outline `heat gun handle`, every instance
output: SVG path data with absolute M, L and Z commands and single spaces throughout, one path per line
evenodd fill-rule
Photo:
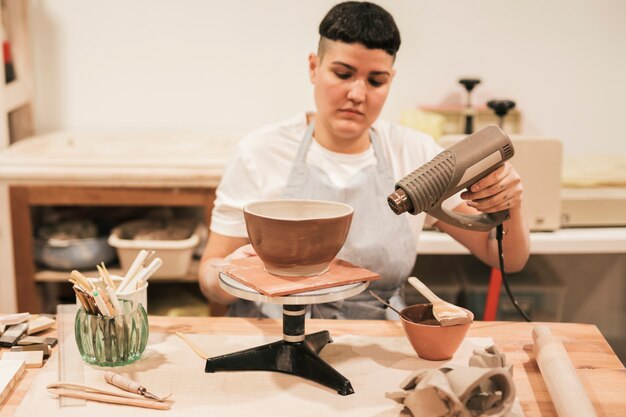
M 509 210 L 500 211 L 495 213 L 483 213 L 475 215 L 455 212 L 444 208 L 440 205 L 429 210 L 428 213 L 439 220 L 451 225 L 466 229 L 477 231 L 488 231 L 500 224 L 509 218 Z

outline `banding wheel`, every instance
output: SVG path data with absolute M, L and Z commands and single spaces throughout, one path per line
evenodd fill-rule
M 224 371 L 272 371 L 290 374 L 311 380 L 335 390 L 341 395 L 354 394 L 354 390 L 349 380 L 321 358 L 318 354 L 327 344 L 333 342 L 327 330 L 305 335 L 305 321 L 306 305 L 336 301 L 356 295 L 368 287 L 368 283 L 364 282 L 285 296 L 271 297 L 261 294 L 255 290 L 240 283 L 221 272 L 220 277 L 220 286 L 229 293 L 243 299 L 283 305 L 282 313 L 283 323 L 283 339 L 267 344 L 240 351 L 207 359 L 205 372 L 210 373 Z

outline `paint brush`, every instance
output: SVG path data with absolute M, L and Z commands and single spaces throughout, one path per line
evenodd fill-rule
M 400 311 L 395 308 L 390 304 L 383 299 L 377 294 L 373 291 L 369 289 L 370 294 L 376 299 L 383 304 L 388 307 L 395 312 L 405 320 L 411 322 L 413 321 L 409 318 L 409 317 L 405 315 Z

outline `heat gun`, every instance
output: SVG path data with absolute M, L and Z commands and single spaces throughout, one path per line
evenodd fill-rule
M 498 126 L 492 125 L 480 130 L 440 153 L 427 163 L 398 181 L 395 186 L 396 191 L 388 196 L 388 204 L 397 215 L 406 212 L 416 215 L 424 211 L 443 222 L 466 229 L 481 231 L 487 231 L 500 224 L 509 217 L 508 210 L 492 213 L 482 213 L 478 215 L 471 215 L 456 213 L 442 207 L 442 203 L 449 197 L 470 186 L 496 169 L 514 156 L 514 149 L 509 137 Z

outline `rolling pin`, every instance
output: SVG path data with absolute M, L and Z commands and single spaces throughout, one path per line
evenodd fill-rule
M 552 335 L 548 327 L 540 325 L 533 328 L 532 335 L 534 341 L 533 350 L 536 360 L 557 412 L 560 417 L 592 417 L 597 416 L 592 404 L 588 397 L 572 363 L 563 345 L 559 339 Z

